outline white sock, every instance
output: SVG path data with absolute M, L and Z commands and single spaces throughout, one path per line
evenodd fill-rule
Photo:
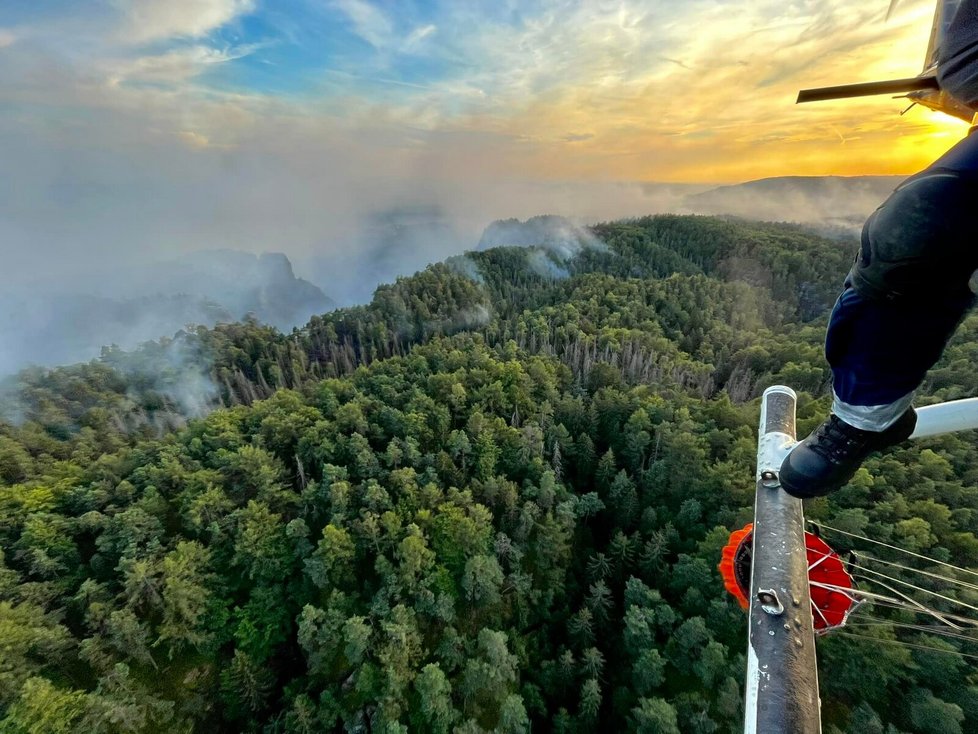
M 877 432 L 882 432 L 895 423 L 906 411 L 911 405 L 915 393 L 912 392 L 892 403 L 872 406 L 861 406 L 851 405 L 843 401 L 833 392 L 834 399 L 832 408 L 832 412 L 838 417 L 850 425 L 862 430 Z

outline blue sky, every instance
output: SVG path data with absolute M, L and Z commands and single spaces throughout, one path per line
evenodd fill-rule
M 903 104 L 886 98 L 796 108 L 793 97 L 800 87 L 912 75 L 920 70 L 933 7 L 925 0 L 904 0 L 887 24 L 885 3 L 844 0 L 454 0 L 15 0 L 0 4 L 0 157 L 6 169 L 0 188 L 0 256 L 25 269 L 73 267 L 79 255 L 90 262 L 209 247 L 314 251 L 348 249 L 365 217 L 391 206 L 438 204 L 468 232 L 496 217 L 559 213 L 595 218 L 648 213 L 669 204 L 650 200 L 638 184 L 650 182 L 731 182 L 784 174 L 910 173 L 963 134 L 961 127 L 926 113 L 898 114 Z

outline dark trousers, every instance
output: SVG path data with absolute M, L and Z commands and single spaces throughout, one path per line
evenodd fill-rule
M 938 360 L 955 328 L 975 300 L 971 293 L 919 302 L 886 301 L 863 296 L 847 280 L 846 288 L 837 301 L 832 313 L 826 337 L 826 357 L 832 369 L 834 392 L 839 399 L 850 405 L 871 406 L 891 404 L 916 390 L 927 372 Z
M 928 369 L 937 361 L 960 320 L 976 301 L 968 282 L 978 265 L 978 134 L 968 136 L 927 169 L 905 181 L 869 219 L 863 230 L 860 250 L 831 316 L 826 339 L 826 357 L 832 369 L 836 399 L 849 406 L 886 406 L 907 398 L 919 385 Z

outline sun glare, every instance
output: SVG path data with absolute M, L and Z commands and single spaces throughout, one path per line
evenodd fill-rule
M 968 125 L 962 121 L 941 113 L 922 110 L 918 113 L 923 123 L 915 131 L 896 137 L 893 141 L 894 147 L 892 153 L 893 160 L 901 167 L 893 173 L 912 173 L 927 166 L 964 138 L 968 131 Z

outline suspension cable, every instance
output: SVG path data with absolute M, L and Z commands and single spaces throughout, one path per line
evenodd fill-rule
M 963 580 L 950 577 L 946 577 L 920 569 L 885 560 L 860 553 L 858 557 L 858 561 L 869 561 L 921 574 L 928 577 L 959 585 L 970 590 L 978 591 L 978 584 L 974 584 Z
M 913 556 L 937 565 L 944 566 L 973 576 L 978 577 L 978 572 L 956 566 L 952 564 L 925 556 L 887 543 L 836 528 L 814 521 L 809 520 L 807 522 L 819 528 L 828 530 L 889 548 L 893 550 Z
M 896 640 L 875 637 L 857 633 L 839 631 L 834 633 L 837 636 L 843 636 L 866 639 L 878 643 L 886 643 L 904 646 L 910 648 L 925 650 L 946 654 L 951 654 L 958 655 L 964 658 L 969 658 L 978 660 L 978 655 L 974 654 L 965 653 L 955 650 L 947 650 L 939 648 Z
M 961 629 L 958 625 L 950 621 L 951 615 L 945 615 L 935 610 L 929 608 L 900 591 L 889 587 L 884 583 L 877 581 L 877 583 L 903 599 L 890 597 L 863 590 L 855 590 L 845 587 L 817 582 L 810 582 L 811 586 L 839 592 L 845 595 L 853 601 L 859 601 L 859 596 L 872 600 L 876 598 L 904 608 L 914 608 L 923 613 L 929 614 L 945 624 L 955 629 Z M 969 620 L 970 625 L 976 623 Z
M 867 577 L 861 577 L 866 580 L 875 583 L 908 602 L 912 605 L 926 611 L 947 625 L 955 629 L 961 629 L 958 625 L 950 621 L 948 617 L 937 610 L 931 608 L 907 594 L 881 581 Z
M 866 603 L 873 606 L 920 615 L 934 616 L 932 611 L 926 608 L 920 609 L 903 602 L 899 602 L 895 603 L 886 600 L 887 598 L 883 596 L 878 596 L 875 598 L 866 598 Z M 972 628 L 978 628 L 978 621 L 957 615 L 947 613 L 943 613 L 941 616 Z M 854 613 L 859 612 L 856 609 Z
M 967 608 L 978 613 L 978 607 L 942 594 L 938 592 L 929 590 L 911 583 L 871 569 L 863 568 L 859 568 L 852 571 L 853 575 L 857 575 L 868 581 L 879 583 L 877 579 L 870 576 L 870 575 L 888 580 L 889 581 L 941 599 L 947 602 Z
M 886 602 L 891 607 L 926 614 L 935 618 L 943 624 L 956 630 L 962 629 L 956 622 L 960 622 L 973 627 L 978 626 L 975 620 L 935 610 L 874 577 L 880 577 L 923 593 L 932 595 L 946 601 L 978 612 L 978 608 L 965 602 L 955 599 L 863 566 L 857 566 L 849 573 L 871 583 L 875 583 L 896 595 L 899 599 L 885 597 L 868 592 L 820 582 L 810 582 L 813 587 L 820 588 L 841 593 L 854 602 L 860 601 L 859 596 L 871 601 Z M 809 564 L 809 570 L 823 562 L 827 558 L 839 555 L 834 551 L 819 551 L 808 549 L 809 553 L 814 555 L 816 560 Z M 814 604 L 813 609 L 820 612 Z
M 949 631 L 940 627 L 931 626 L 920 624 L 911 624 L 895 622 L 890 620 L 871 618 L 867 618 L 872 621 L 865 621 L 847 622 L 846 627 L 877 627 L 890 626 L 896 628 L 913 630 L 922 633 L 962 640 L 973 643 L 978 643 L 978 638 L 958 632 Z

